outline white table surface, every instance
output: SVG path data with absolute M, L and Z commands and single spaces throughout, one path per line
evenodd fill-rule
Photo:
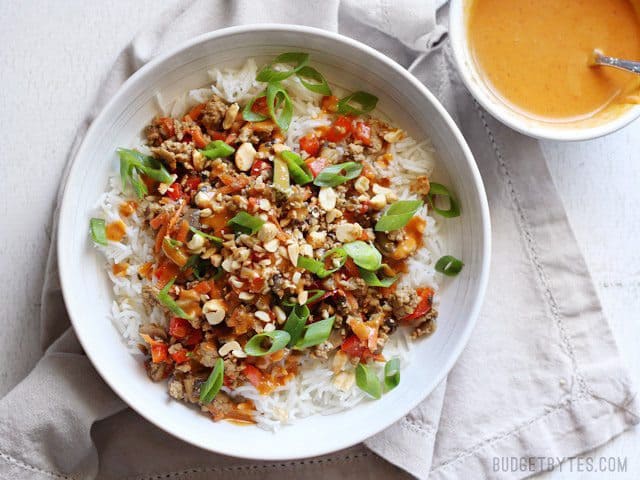
M 166 4 L 157 0 L 113 0 L 106 2 L 79 0 L 2 0 L 0 4 L 0 160 L 0 283 L 4 291 L 2 330 L 0 337 L 0 396 L 9 390 L 27 374 L 42 354 L 39 343 L 39 304 L 47 251 L 49 247 L 51 213 L 65 153 L 49 145 L 69 145 L 78 124 L 91 103 L 108 68 L 136 30 L 161 13 Z M 640 382 L 640 127 L 639 121 L 619 132 L 595 141 L 567 144 L 545 142 L 543 146 L 553 177 L 586 260 L 623 356 L 635 380 Z M 609 474 L 615 479 L 640 478 L 640 428 L 625 433 L 589 455 L 628 457 L 627 473 Z M 561 472 L 555 471 L 544 478 L 609 478 L 593 474 Z

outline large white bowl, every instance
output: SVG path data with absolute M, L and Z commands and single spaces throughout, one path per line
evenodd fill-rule
M 397 64 L 369 47 L 342 36 L 311 28 L 279 25 L 261 25 L 226 29 L 200 36 L 150 62 L 128 80 L 92 124 L 76 156 L 64 194 L 59 225 L 58 252 L 60 275 L 65 300 L 74 328 L 89 358 L 110 387 L 136 411 L 159 427 L 183 440 L 205 449 L 235 456 L 276 460 L 314 456 L 350 446 L 380 431 L 399 419 L 426 397 L 450 370 L 470 336 L 483 299 L 488 275 L 490 248 L 490 226 L 487 202 L 481 179 L 472 155 L 457 127 L 441 105 L 426 88 Z M 367 90 L 380 97 L 379 108 L 418 138 L 431 137 L 441 159 L 441 176 L 449 180 L 460 201 L 463 214 L 459 219 L 442 221 L 446 251 L 464 260 L 465 268 L 456 279 L 443 281 L 442 298 L 437 332 L 431 337 L 414 344 L 411 364 L 402 373 L 401 385 L 378 401 L 368 401 L 349 411 L 333 415 L 311 417 L 273 433 L 252 426 L 243 427 L 224 422 L 214 423 L 197 410 L 169 398 L 164 383 L 154 384 L 147 377 L 140 359 L 128 353 L 117 331 L 108 318 L 112 299 L 111 286 L 88 234 L 88 223 L 100 193 L 105 190 L 107 178 L 117 168 L 116 147 L 137 145 L 142 127 L 157 113 L 155 94 L 160 91 L 166 100 L 185 91 L 208 83 L 206 72 L 212 65 L 238 64 L 248 57 L 272 56 L 287 51 L 305 51 L 311 54 L 312 62 L 334 82 L 346 88 Z
M 515 109 L 494 93 L 485 80 L 484 75 L 480 72 L 469 47 L 467 32 L 467 25 L 469 8 L 474 0 L 450 0 L 450 24 L 449 33 L 453 54 L 458 71 L 465 85 L 477 101 L 495 118 L 516 131 L 536 138 L 563 141 L 575 141 L 592 139 L 612 133 L 622 128 L 640 116 L 640 105 L 630 105 L 620 106 L 606 111 L 594 118 L 574 123 L 556 123 L 540 121 L 527 116 Z

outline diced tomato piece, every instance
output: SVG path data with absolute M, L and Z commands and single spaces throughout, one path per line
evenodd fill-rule
M 257 176 L 263 171 L 267 169 L 271 169 L 272 168 L 270 163 L 266 161 L 259 159 L 253 163 L 253 164 L 250 172 L 251 176 Z
M 269 114 L 266 96 L 264 97 L 258 98 L 253 104 L 251 110 L 253 112 L 261 115 L 268 116 Z
M 197 189 L 201 182 L 201 181 L 200 177 L 194 176 L 188 178 L 185 183 L 185 187 L 191 191 L 193 191 L 197 190 Z
M 170 198 L 175 201 L 176 201 L 181 198 L 182 194 L 182 187 L 180 183 L 174 182 L 169 188 L 166 193 L 166 196 Z
M 353 131 L 354 138 L 362 142 L 362 144 L 367 146 L 371 146 L 371 129 L 366 123 L 362 122 L 358 122 L 355 124 L 354 133 Z
M 188 321 L 184 319 L 177 317 L 172 317 L 170 321 L 169 330 L 169 334 L 177 339 L 181 339 L 185 337 L 190 334 L 193 329 Z
M 350 117 L 341 115 L 337 117 L 337 118 L 325 134 L 326 139 L 331 142 L 339 142 L 343 140 L 352 132 L 353 126 L 353 119 Z
M 167 138 L 175 136 L 175 127 L 173 119 L 168 117 L 162 117 L 158 119 L 163 133 Z
M 262 382 L 263 376 L 262 372 L 257 368 L 251 364 L 247 364 L 243 369 L 243 373 L 252 385 L 257 386 Z
M 306 158 L 305 163 L 311 172 L 314 178 L 328 165 L 328 161 L 321 157 L 317 158 L 311 157 L 307 159 Z
M 159 342 L 154 342 L 151 346 L 152 363 L 160 363 L 165 362 L 168 358 L 168 347 L 165 343 Z
M 299 142 L 300 144 L 300 148 L 312 156 L 316 156 L 320 149 L 320 142 L 318 138 L 313 132 L 302 137 Z
M 417 289 L 416 291 L 420 297 L 420 300 L 414 312 L 404 317 L 401 321 L 411 321 L 419 318 L 427 314 L 431 310 L 432 306 L 434 291 L 430 288 L 423 288 L 421 289 Z
M 185 362 L 189 359 L 188 354 L 187 356 L 188 351 L 184 349 L 182 349 L 171 354 L 171 358 L 173 359 L 175 363 L 180 364 Z
M 337 97 L 335 96 L 324 96 L 322 99 L 321 106 L 322 110 L 329 113 L 334 113 L 337 111 L 338 101 L 339 101 Z
M 185 346 L 194 346 L 198 344 L 202 341 L 203 335 L 201 330 L 194 329 L 192 328 L 191 332 L 187 336 L 182 339 L 181 343 Z

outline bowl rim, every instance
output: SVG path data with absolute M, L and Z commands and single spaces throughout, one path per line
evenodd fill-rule
M 461 149 L 466 163 L 478 193 L 483 247 L 481 253 L 480 274 L 477 280 L 477 294 L 467 315 L 467 321 L 455 346 L 450 350 L 438 376 L 431 381 L 433 387 L 424 396 L 418 395 L 407 411 L 391 412 L 383 421 L 373 422 L 374 426 L 363 430 L 358 440 L 341 440 L 339 436 L 330 446 L 319 448 L 305 454 L 263 455 L 245 453 L 221 444 L 214 448 L 197 444 L 184 430 L 165 425 L 137 402 L 117 380 L 117 375 L 113 374 L 94 357 L 88 337 L 81 335 L 80 318 L 75 312 L 68 270 L 72 261 L 77 260 L 71 251 L 65 248 L 66 232 L 59 228 L 56 244 L 60 284 L 66 309 L 83 350 L 104 381 L 127 405 L 152 424 L 179 439 L 194 446 L 217 453 L 252 460 L 279 461 L 292 460 L 328 454 L 349 447 L 378 433 L 399 420 L 426 398 L 447 375 L 466 346 L 477 321 L 484 299 L 488 282 L 491 251 L 491 224 L 487 197 L 481 177 L 472 153 L 456 124 L 437 98 L 416 78 L 396 62 L 374 49 L 358 41 L 340 34 L 313 27 L 273 23 L 266 23 L 230 27 L 204 33 L 186 41 L 156 56 L 140 68 L 123 83 L 102 108 L 89 127 L 66 172 L 67 179 L 75 175 L 80 166 L 77 159 L 86 156 L 85 151 L 89 148 L 87 140 L 93 136 L 93 132 L 130 85 L 135 83 L 149 71 L 169 59 L 201 43 L 231 35 L 261 32 L 292 33 L 317 36 L 353 47 L 375 58 L 397 72 L 417 89 L 433 106 L 442 117 Z M 72 187 L 70 182 L 66 181 L 63 189 L 57 226 L 67 223 L 65 219 L 71 216 L 73 209 L 72 199 L 68 193 Z
M 640 105 L 633 105 L 611 119 L 593 126 L 586 127 L 556 126 L 551 123 L 540 122 L 522 115 L 502 101 L 492 99 L 489 95 L 481 74 L 473 62 L 466 61 L 469 52 L 465 11 L 466 5 L 475 0 L 451 0 L 449 10 L 449 35 L 456 67 L 464 84 L 479 104 L 495 118 L 512 129 L 531 137 L 542 139 L 560 141 L 582 141 L 598 138 L 618 131 L 640 117 Z

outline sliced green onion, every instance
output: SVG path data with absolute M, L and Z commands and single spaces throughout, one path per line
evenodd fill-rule
M 332 165 L 325 168 L 317 175 L 313 183 L 317 186 L 324 187 L 334 187 L 341 184 L 358 177 L 362 171 L 363 167 L 361 163 L 353 162 L 348 162 L 340 164 Z
M 359 115 L 367 113 L 373 110 L 376 106 L 378 101 L 378 97 L 363 91 L 357 91 L 339 100 L 337 107 L 337 111 L 342 114 L 349 115 Z
M 359 388 L 375 399 L 380 399 L 382 395 L 382 386 L 380 381 L 376 375 L 363 363 L 358 363 L 356 370 L 356 383 Z
M 343 247 L 348 256 L 351 257 L 354 262 L 357 266 L 370 271 L 376 271 L 382 266 L 382 254 L 372 245 L 362 241 L 354 241 L 343 245 Z
M 105 246 L 108 245 L 106 234 L 106 224 L 105 220 L 97 218 L 90 218 L 90 231 L 93 241 L 97 244 Z
M 329 338 L 335 320 L 335 316 L 331 317 L 305 326 L 303 337 L 296 343 L 295 348 L 300 350 L 321 344 Z
M 347 255 L 343 248 L 335 248 L 323 254 L 322 261 L 319 261 L 312 258 L 300 256 L 298 259 L 296 266 L 307 270 L 314 274 L 320 278 L 325 278 L 341 268 L 345 264 Z M 330 269 L 326 269 L 325 264 L 325 260 L 332 256 L 337 256 L 339 259 L 339 264 L 337 267 Z
M 331 95 L 331 90 L 326 80 L 322 74 L 314 68 L 309 66 L 304 66 L 297 72 L 297 76 L 304 87 L 313 92 L 327 96 Z
M 167 244 L 167 246 L 173 249 L 175 249 L 182 246 L 183 242 L 177 240 L 167 236 L 163 237 L 163 242 Z
M 293 104 L 288 94 L 282 85 L 278 82 L 270 82 L 267 87 L 267 91 L 266 95 L 267 99 L 267 105 L 270 116 L 282 131 L 288 130 L 293 114 Z
M 235 232 L 240 233 L 244 233 L 250 235 L 257 233 L 263 225 L 264 225 L 265 221 L 258 217 L 251 215 L 246 212 L 242 211 L 235 215 L 232 219 L 228 221 L 228 225 L 232 226 Z
M 244 350 L 247 355 L 254 356 L 262 356 L 274 353 L 286 347 L 290 340 L 290 334 L 283 330 L 276 330 L 274 331 L 261 333 L 254 336 L 244 345 Z M 268 348 L 264 348 L 263 343 L 266 341 L 270 342 L 270 346 Z
M 188 315 L 175 301 L 169 294 L 169 291 L 175 282 L 176 278 L 174 277 L 171 281 L 167 283 L 163 289 L 158 293 L 157 298 L 168 310 L 176 316 L 184 319 L 191 320 L 192 316 Z
M 378 278 L 375 272 L 370 271 L 363 269 L 359 267 L 360 277 L 365 281 L 366 285 L 374 287 L 380 287 L 387 288 L 391 286 L 398 278 L 398 276 L 382 278 L 382 279 Z
M 436 213 L 446 218 L 451 218 L 460 216 L 460 209 L 457 201 L 453 195 L 449 191 L 447 187 L 439 183 L 431 182 L 429 193 L 427 197 L 429 204 Z M 436 206 L 435 202 L 437 196 L 447 197 L 449 201 L 449 209 L 441 209 Z
M 448 276 L 455 276 L 460 273 L 464 265 L 462 261 L 450 255 L 447 255 L 440 258 L 436 263 L 435 268 L 438 272 Z
M 296 184 L 303 185 L 310 183 L 313 179 L 313 177 L 307 166 L 300 156 L 294 152 L 290 151 L 284 151 L 279 154 L 287 163 L 287 165 L 291 178 Z
M 205 233 L 199 230 L 194 227 L 190 226 L 189 228 L 194 234 L 199 235 L 205 238 L 218 245 L 218 246 L 222 245 L 223 241 L 221 238 Z
M 227 157 L 231 155 L 235 152 L 234 148 L 221 140 L 216 140 L 209 143 L 205 148 L 199 151 L 206 157 L 209 158 L 220 158 Z
M 303 334 L 305 325 L 310 313 L 309 308 L 305 305 L 295 305 L 291 311 L 283 327 L 284 331 L 288 332 L 290 336 L 289 346 L 291 347 L 297 343 Z
M 152 179 L 167 184 L 172 183 L 173 178 L 159 161 L 153 157 L 145 155 L 136 150 L 122 149 L 117 149 L 120 160 L 120 174 L 124 190 L 128 182 L 131 184 L 137 196 L 140 198 L 147 194 L 148 190 L 145 184 L 140 177 L 141 173 Z
M 307 305 L 312 303 L 325 294 L 327 292 L 324 290 L 313 289 L 315 290 L 309 290 L 307 293 L 310 295 L 307 300 L 303 305 Z M 287 307 L 293 307 L 300 304 L 295 301 L 287 300 L 283 300 L 282 304 Z
M 394 203 L 387 209 L 377 222 L 374 228 L 375 231 L 387 232 L 402 229 L 423 205 L 423 200 L 402 200 Z
M 270 63 L 261 70 L 256 76 L 256 80 L 262 82 L 271 82 L 283 80 L 300 71 L 308 62 L 309 58 L 309 54 L 300 52 L 287 52 L 278 56 Z M 291 68 L 287 70 L 276 70 L 272 67 L 276 65 L 282 65 L 284 64 L 291 66 Z
M 384 373 L 384 381 L 385 391 L 389 391 L 397 387 L 400 382 L 400 362 L 399 358 L 395 357 L 390 360 L 385 364 Z
M 205 383 L 200 387 L 200 402 L 204 405 L 209 404 L 215 397 L 219 391 L 223 383 L 224 373 L 224 363 L 222 358 L 218 358 L 210 375 Z

